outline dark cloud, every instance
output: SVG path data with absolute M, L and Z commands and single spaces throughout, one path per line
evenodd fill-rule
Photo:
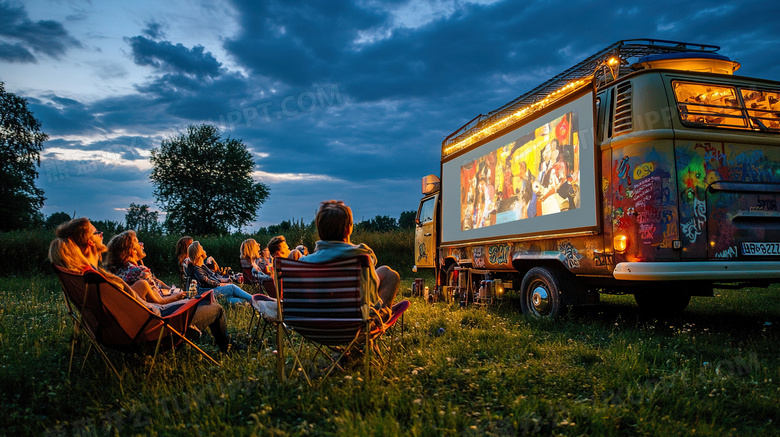
M 386 26 L 389 17 L 386 13 L 363 9 L 352 3 L 344 2 L 320 2 L 292 3 L 279 1 L 256 2 L 245 0 L 234 1 L 241 27 L 236 37 L 226 40 L 225 48 L 257 75 L 270 77 L 295 86 L 307 86 L 318 81 L 332 77 L 343 66 L 345 52 L 349 50 L 361 31 L 370 31 L 378 27 Z
M 0 41 L 0 59 L 13 63 L 35 63 L 36 59 L 33 54 L 20 43 L 11 44 Z
M 205 52 L 204 46 L 196 46 L 190 49 L 180 43 L 175 45 L 167 41 L 155 41 L 142 36 L 136 36 L 125 39 L 131 46 L 134 61 L 137 65 L 150 66 L 162 72 L 185 75 L 201 79 L 217 77 L 221 71 L 221 63 L 209 52 Z
M 32 98 L 28 98 L 28 105 L 32 113 L 42 121 L 42 130 L 50 134 L 62 135 L 75 134 L 85 134 L 92 133 L 100 128 L 100 123 L 96 118 L 92 109 L 81 103 L 73 99 L 62 98 L 55 95 L 43 96 L 45 100 Z
M 165 33 L 163 29 L 163 24 L 156 22 L 149 22 L 143 32 L 145 35 L 155 40 L 161 39 L 165 37 Z
M 227 71 L 217 59 L 202 46 L 196 46 L 190 49 L 179 43 L 175 44 L 167 41 L 154 41 L 143 36 L 138 36 L 125 39 L 131 47 L 134 60 L 137 65 L 151 66 L 162 74 L 152 77 L 148 82 L 135 85 L 140 94 L 166 112 L 170 116 L 183 120 L 201 120 L 216 119 L 241 105 L 240 101 L 252 94 L 248 80 L 237 73 Z M 147 27 L 147 32 L 159 33 L 158 25 L 152 23 Z
M 35 22 L 29 19 L 24 6 L 16 6 L 3 1 L 0 5 L 0 39 L 5 40 L 0 42 L 0 59 L 10 62 L 28 63 L 35 62 L 35 58 L 32 53 L 40 53 L 48 56 L 57 59 L 72 47 L 82 47 L 81 43 L 67 32 L 61 23 L 51 20 L 42 20 Z
M 672 12 L 659 11 L 658 3 L 646 1 L 628 7 L 605 10 L 596 2 L 500 2 L 490 5 L 458 5 L 457 11 L 416 28 L 390 28 L 391 18 L 388 13 L 352 5 L 333 8 L 330 4 L 297 6 L 279 0 L 267 2 L 234 1 L 242 29 L 225 43 L 225 48 L 252 72 L 292 87 L 310 87 L 319 83 L 336 82 L 354 99 L 368 101 L 402 98 L 438 98 L 467 90 L 479 90 L 489 101 L 502 95 L 509 100 L 593 53 L 621 39 L 644 37 L 726 43 L 741 40 L 744 29 L 734 22 L 770 21 L 760 28 L 778 29 L 777 14 L 753 15 L 762 8 L 758 2 L 708 7 L 695 2 L 675 5 Z M 752 41 L 776 41 L 778 36 L 749 34 Z

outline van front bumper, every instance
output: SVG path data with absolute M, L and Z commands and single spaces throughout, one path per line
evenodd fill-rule
M 613 272 L 614 279 L 622 280 L 645 281 L 679 281 L 694 280 L 727 281 L 774 279 L 780 279 L 780 262 L 770 261 L 707 261 L 685 262 L 625 262 L 617 264 Z

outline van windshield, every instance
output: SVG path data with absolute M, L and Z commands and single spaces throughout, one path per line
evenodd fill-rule
M 780 91 L 716 84 L 674 81 L 673 88 L 679 113 L 683 124 L 696 127 L 713 127 L 780 132 Z

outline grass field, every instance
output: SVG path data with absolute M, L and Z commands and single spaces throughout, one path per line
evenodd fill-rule
M 319 389 L 311 388 L 299 377 L 282 384 L 276 378 L 273 348 L 251 348 L 247 354 L 219 355 L 206 334 L 199 344 L 223 361 L 221 369 L 209 365 L 187 346 L 158 357 L 152 376 L 147 381 L 148 358 L 108 352 L 123 376 L 124 396 L 117 381 L 93 351 L 80 369 L 87 345 L 78 348 L 75 368 L 68 382 L 67 369 L 72 328 L 67 318 L 59 287 L 53 276 L 35 277 L 0 278 L 0 388 L 0 433 L 8 435 L 463 435 L 780 435 L 780 290 L 718 291 L 718 298 L 694 298 L 682 319 L 663 321 L 642 319 L 631 297 L 605 297 L 601 306 L 575 309 L 559 322 L 525 320 L 511 297 L 498 308 L 461 308 L 440 304 L 430 305 L 415 297 L 406 315 L 403 345 L 381 376 L 365 382 L 359 365 L 329 377 Z M 242 337 L 250 317 L 246 307 L 228 309 L 229 331 Z

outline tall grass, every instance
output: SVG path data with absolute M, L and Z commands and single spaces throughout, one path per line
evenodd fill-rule
M 34 272 L 38 273 L 51 271 L 47 260 L 49 244 L 55 236 L 53 230 L 29 230 L 5 232 L 0 232 L 0 257 L 3 261 L 0 265 L 0 276 L 17 275 L 27 275 Z
M 51 267 L 47 260 L 49 242 L 55 237 L 53 230 L 36 230 L 0 233 L 0 259 L 4 260 L 0 265 L 0 276 L 50 273 Z M 413 230 L 398 230 L 384 233 L 356 232 L 351 239 L 355 243 L 366 243 L 375 251 L 381 264 L 386 264 L 403 273 L 410 272 L 413 264 Z M 175 245 L 181 235 L 152 235 L 139 233 L 138 237 L 144 243 L 147 256 L 143 261 L 159 277 L 176 277 Z M 235 271 L 240 271 L 239 256 L 240 245 L 246 238 L 254 238 L 263 247 L 274 236 L 262 234 L 235 234 L 226 236 L 193 236 L 196 240 L 200 241 L 209 255 L 214 257 L 221 266 L 229 266 Z M 302 227 L 294 227 L 286 231 L 284 235 L 291 247 L 302 243 L 312 252 L 317 238 L 316 232 Z M 104 242 L 108 242 L 113 235 L 104 234 Z
M 84 362 L 85 344 L 77 349 L 74 373 L 67 379 L 71 327 L 66 317 L 58 285 L 51 275 L 0 279 L 0 433 L 10 435 L 168 435 L 172 434 L 237 435 L 744 435 L 772 436 L 780 434 L 780 309 L 779 290 L 718 291 L 719 298 L 694 298 L 683 318 L 667 321 L 643 319 L 630 298 L 608 296 L 602 306 L 576 309 L 560 322 L 527 320 L 520 316 L 512 299 L 493 309 L 427 304 L 415 297 L 406 315 L 403 341 L 382 375 L 366 383 L 360 364 L 332 376 L 316 390 L 295 376 L 285 385 L 276 380 L 274 344 L 252 347 L 248 353 L 222 356 L 217 354 L 207 333 L 197 342 L 222 360 L 222 368 L 213 368 L 187 347 L 159 356 L 152 376 L 147 380 L 148 358 L 108 352 L 123 375 L 125 394 L 94 352 Z M 250 315 L 246 308 L 227 307 L 230 332 L 242 337 Z M 402 289 L 406 292 L 411 284 L 405 279 Z

